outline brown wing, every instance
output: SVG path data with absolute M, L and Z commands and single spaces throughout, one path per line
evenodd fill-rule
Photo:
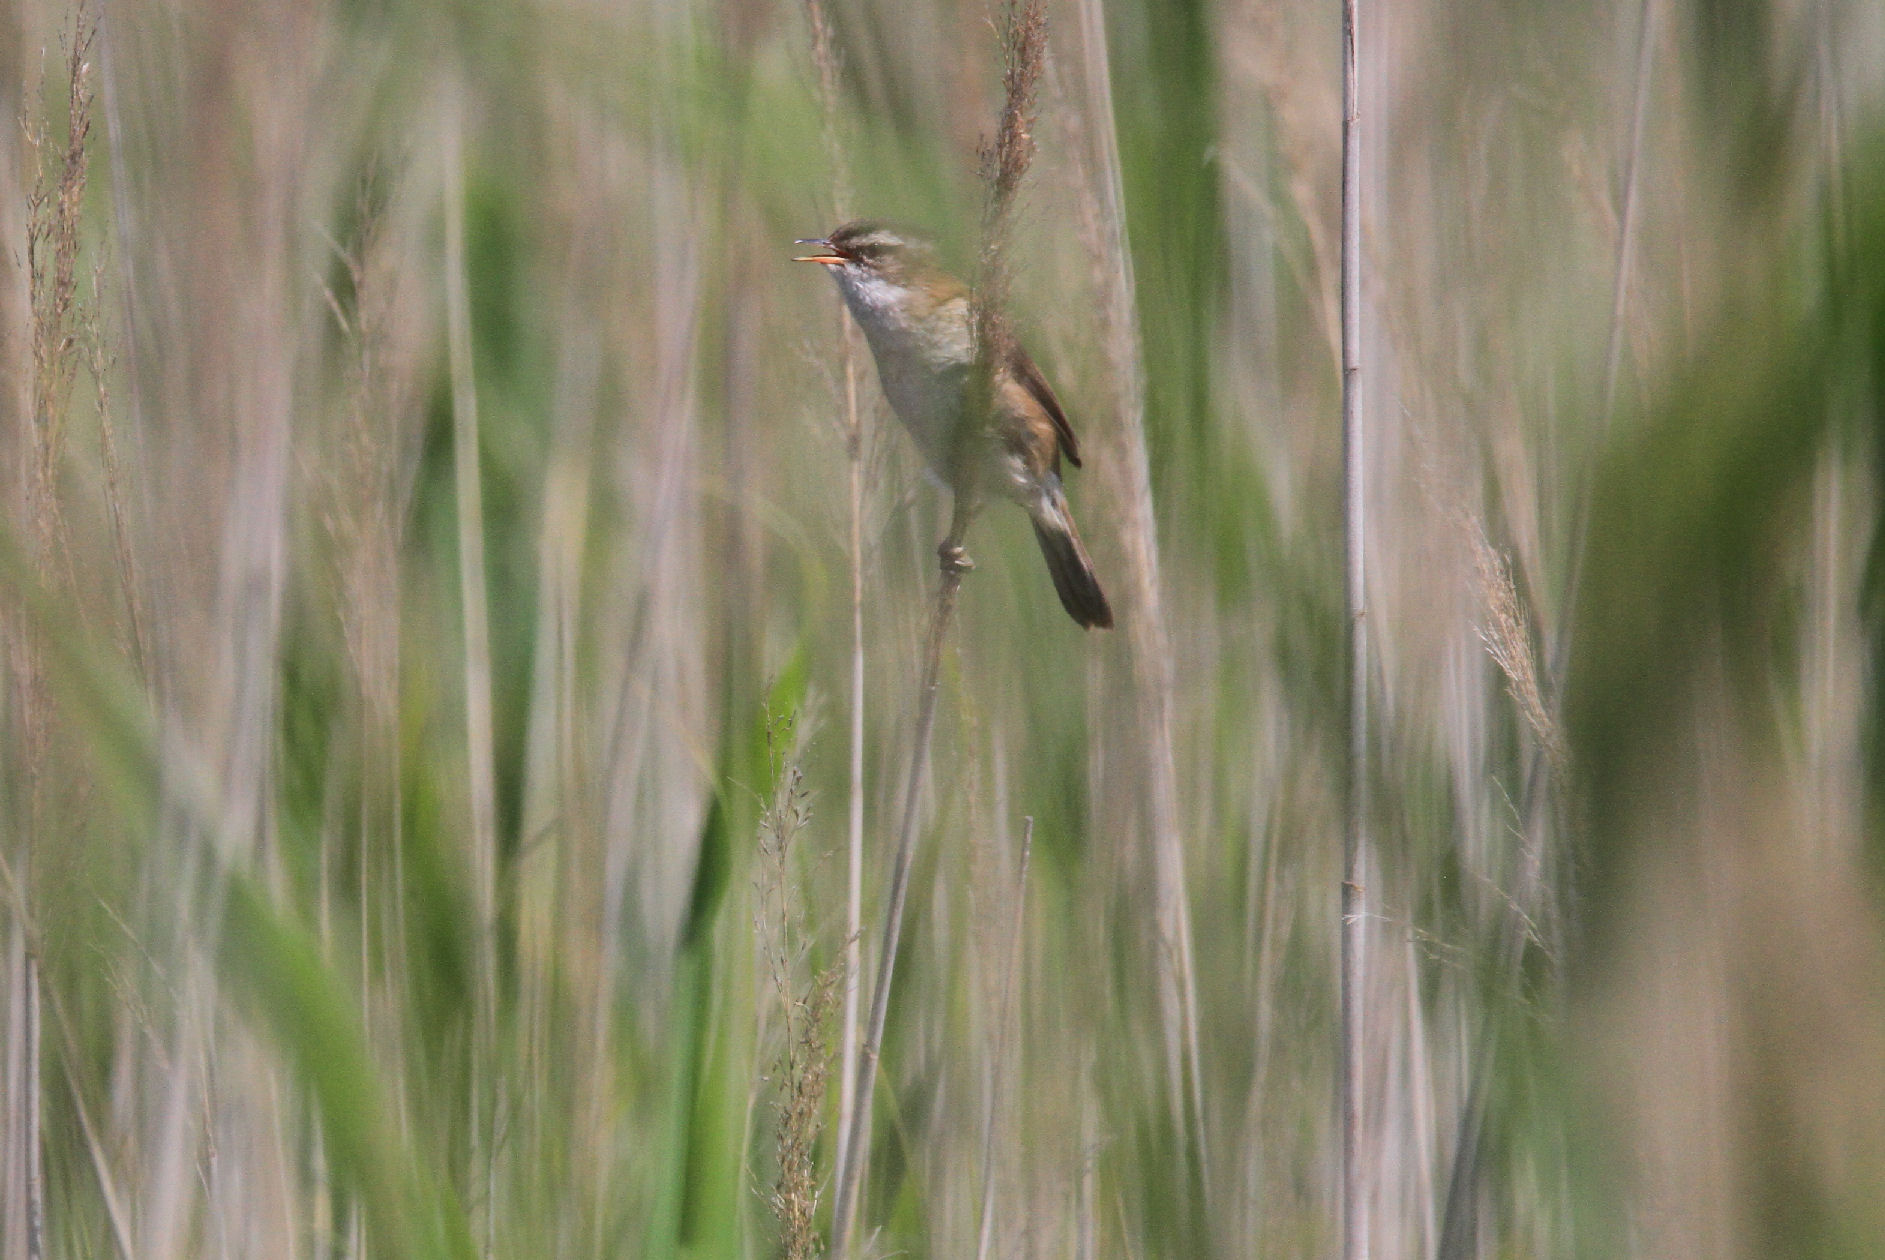
M 1025 350 L 1017 344 L 1012 347 L 1010 367 L 1015 376 L 1031 396 L 1039 402 L 1051 418 L 1059 440 L 1060 450 L 1074 467 L 1081 467 L 1077 440 L 1062 406 L 1039 369 Z

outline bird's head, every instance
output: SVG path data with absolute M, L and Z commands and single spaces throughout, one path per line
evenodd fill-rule
M 813 252 L 796 257 L 794 261 L 819 263 L 829 268 L 842 285 L 863 287 L 874 281 L 900 288 L 951 282 L 939 265 L 934 247 L 927 241 L 903 230 L 872 221 L 860 220 L 844 224 L 825 238 L 801 240 L 796 244 L 815 247 Z

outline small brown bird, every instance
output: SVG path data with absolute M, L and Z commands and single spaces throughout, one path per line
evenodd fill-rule
M 942 549 L 947 560 L 965 565 L 958 534 L 979 502 L 992 494 L 1008 498 L 1027 511 L 1060 600 L 1073 619 L 1084 627 L 1112 627 L 1113 615 L 1073 521 L 1060 479 L 1061 456 L 1077 468 L 1081 463 L 1077 441 L 1062 406 L 1033 360 L 1011 340 L 995 375 L 991 422 L 985 427 L 966 424 L 973 357 L 968 287 L 939 266 L 933 248 L 922 240 L 871 221 L 843 224 L 827 238 L 798 241 L 818 251 L 793 260 L 825 264 L 872 349 L 884 393 L 935 475 L 955 492 L 957 528 Z

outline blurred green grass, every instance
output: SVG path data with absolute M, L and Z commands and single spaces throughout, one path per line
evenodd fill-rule
M 841 951 L 849 625 L 836 305 L 791 240 L 831 227 L 831 177 L 802 14 L 790 6 L 303 6 L 238 12 L 115 4 L 99 79 L 81 273 L 102 265 L 94 318 L 116 355 L 105 414 L 123 449 L 123 486 L 107 485 L 83 373 L 57 483 L 58 563 L 35 552 L 28 474 L 8 473 L 4 1250 L 24 1254 L 28 1096 L 42 1104 L 49 1255 L 767 1255 L 780 1002 L 755 956 L 755 833 L 777 769 L 767 723 L 790 715 L 814 805 L 791 891 L 812 935 L 800 983 Z M 1371 540 L 1380 722 L 1369 1133 L 1378 1255 L 1868 1254 L 1884 1239 L 1876 443 L 1885 227 L 1878 15 L 1865 5 L 1681 7 L 1657 28 L 1646 147 L 1628 154 L 1639 6 L 1380 12 L 1368 56 Z M 1153 699 L 1128 634 L 1083 635 L 1069 625 L 1017 520 L 979 522 L 954 633 L 862 1206 L 875 1254 L 972 1255 L 979 1221 L 980 1114 L 994 1080 L 997 1255 L 1321 1254 L 1332 1241 L 1334 953 L 1342 746 L 1336 428 L 1329 352 L 1336 11 L 1117 1 L 1104 7 L 1116 117 L 1097 118 L 1071 4 L 1051 6 L 1053 55 L 1016 281 L 1022 334 L 1075 409 L 1089 463 L 1070 490 L 1110 590 L 1128 591 L 1131 411 L 1100 340 L 1105 258 L 1095 136 L 1116 127 L 1168 629 L 1180 830 L 1197 964 L 1201 1078 L 1159 996 L 1176 952 L 1159 916 L 1153 855 Z M 854 204 L 973 253 L 974 147 L 997 87 L 986 14 L 977 6 L 833 5 Z M 866 371 L 867 902 L 887 868 L 942 498 L 925 483 Z M 463 125 L 465 242 L 489 590 L 498 894 L 481 923 L 475 885 L 439 151 Z M 1570 746 L 1570 777 L 1536 786 L 1538 739 L 1487 653 L 1488 594 L 1475 576 L 1466 524 L 1509 559 L 1551 714 Z M 28 2 L 0 22 L 6 108 L 61 135 L 68 11 Z M 1600 385 L 1627 160 L 1645 168 L 1615 416 Z M 27 277 L 13 268 L 0 309 L 11 469 L 28 469 Z M 1021 817 L 1036 820 L 1015 1032 L 996 1056 Z M 33 157 L 16 135 L 0 165 L 0 231 L 22 240 Z M 41 1079 L 26 1077 L 26 960 L 42 977 Z M 112 553 L 115 495 L 133 527 L 128 582 Z M 153 644 L 147 663 L 126 648 L 141 605 Z

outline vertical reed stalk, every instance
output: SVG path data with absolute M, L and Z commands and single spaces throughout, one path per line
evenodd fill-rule
M 449 367 L 452 397 L 460 582 L 464 629 L 467 750 L 473 849 L 471 860 L 476 913 L 477 969 L 471 1083 L 471 1134 L 476 1157 L 473 1165 L 486 1179 L 484 1246 L 489 1256 L 494 1238 L 495 1207 L 487 1188 L 494 1174 L 495 1151 L 486 1136 L 480 1103 L 486 1082 L 483 1069 L 494 1052 L 495 995 L 496 819 L 491 665 L 477 408 L 465 256 L 464 173 L 461 138 L 465 105 L 461 87 L 448 105 L 444 136 L 445 260 Z
M 845 1145 L 848 1157 L 837 1176 L 829 1254 L 836 1260 L 846 1260 L 855 1215 L 857 1191 L 869 1153 L 868 1143 L 873 1091 L 889 1003 L 892 977 L 915 846 L 917 815 L 933 729 L 942 645 L 961 583 L 963 568 L 944 560 L 926 643 L 925 668 L 919 695 L 919 709 L 889 897 L 884 914 L 878 966 L 866 1035 L 859 1054 L 851 1127 Z M 949 536 L 959 549 L 962 530 L 960 520 Z
M 26 1066 L 24 1087 L 26 1115 L 22 1140 L 25 1168 L 27 1245 L 27 1260 L 40 1260 L 44 1256 L 45 1214 L 42 1109 L 41 1004 L 39 962 L 35 950 L 29 945 L 25 957 L 25 1000 L 22 1036 L 25 1044 Z
M 445 129 L 445 271 L 457 506 L 457 534 L 465 650 L 466 721 L 473 844 L 473 876 L 481 939 L 488 937 L 495 905 L 495 849 L 496 839 L 491 671 L 478 422 L 465 257 L 464 176 L 461 148 L 462 101 L 453 102 Z
M 122 1260 L 134 1260 L 136 1253 L 131 1242 L 130 1226 L 98 1127 L 85 1100 L 76 1065 L 80 1059 L 71 1022 L 65 1010 L 55 999 L 49 1005 L 60 1036 L 61 1064 L 70 1099 L 76 1114 L 86 1149 L 98 1186 L 116 1250 Z
M 99 324 L 101 314 L 102 267 L 94 271 L 93 299 L 86 313 L 84 337 L 95 394 L 99 428 L 100 458 L 115 563 L 127 615 L 126 648 L 139 680 L 148 684 L 151 666 L 151 645 L 123 491 L 124 484 L 110 412 L 110 377 L 113 361 Z
M 110 181 L 112 235 L 116 246 L 113 257 L 120 295 L 121 318 L 116 337 L 124 350 L 126 392 L 134 452 L 139 449 L 143 424 L 142 392 L 135 308 L 136 282 L 129 177 L 124 156 L 124 131 L 118 110 L 112 36 L 107 13 L 99 12 L 95 25 Z M 101 458 L 107 502 L 111 516 L 114 550 L 129 621 L 129 642 L 140 679 L 149 686 L 152 667 L 149 621 L 127 521 L 117 447 L 109 406 L 109 374 L 114 360 L 102 334 L 102 267 L 95 269 L 88 342 L 99 413 Z
M 1125 203 L 1103 11 L 1099 0 L 1082 0 L 1080 8 L 1084 69 L 1104 197 L 1094 249 L 1099 256 L 1103 295 L 1101 312 L 1106 352 L 1121 410 L 1120 466 L 1114 477 L 1122 509 L 1120 535 L 1134 595 L 1134 612 L 1126 621 L 1136 687 L 1150 714 L 1146 741 L 1153 840 L 1156 916 L 1164 942 L 1161 992 L 1168 1028 L 1176 1031 L 1167 1054 L 1174 1112 L 1181 1131 L 1188 1128 L 1208 1185 L 1193 939 L 1172 737 L 1174 690 L 1170 636 L 1164 610 L 1156 521 L 1145 432 L 1144 375 L 1134 299 L 1135 285 L 1126 237 Z
M 1605 364 L 1604 403 L 1601 419 L 1606 429 L 1614 417 L 1637 229 L 1640 173 L 1653 68 L 1656 0 L 1642 0 L 1633 100 L 1631 139 L 1625 167 Z M 1581 580 L 1584 544 L 1589 529 L 1587 496 L 1580 495 L 1575 507 L 1568 556 L 1569 570 L 1551 642 L 1547 645 L 1549 677 L 1554 690 L 1560 685 L 1569 656 L 1569 631 Z M 1525 784 L 1525 800 L 1529 811 L 1537 797 L 1536 782 L 1543 767 L 1541 750 L 1535 749 L 1528 765 Z
M 863 479 L 861 422 L 857 397 L 857 361 L 855 335 L 842 310 L 843 336 L 850 504 L 849 549 L 851 571 L 852 637 L 850 692 L 846 901 L 841 1042 L 838 1167 L 844 1167 L 849 1153 L 849 1124 L 856 1105 L 855 1080 L 859 1051 L 858 1009 L 861 986 L 863 922 L 862 893 L 864 800 L 863 770 L 864 716 L 863 571 L 862 546 Z
M 1613 414 L 1621 360 L 1621 350 L 1629 281 L 1632 270 L 1638 212 L 1638 186 L 1653 63 L 1655 0 L 1644 0 L 1641 13 L 1632 120 L 1631 142 L 1625 173 L 1617 262 L 1613 283 L 1612 306 L 1606 357 L 1604 415 L 1606 421 Z
M 980 1226 L 976 1260 L 987 1260 L 991 1250 L 994 1226 L 995 1173 L 994 1124 L 1001 1099 L 1001 1082 L 1009 1030 L 1009 1012 L 1017 976 L 1020 970 L 1024 936 L 1027 882 L 1030 861 L 1034 820 L 1030 815 L 1025 821 L 1023 843 L 1016 883 L 1015 900 L 1009 952 L 1000 999 L 996 1013 L 997 1027 L 991 1056 L 990 1077 L 983 1119 L 981 1147 L 983 1164 L 980 1197 Z
M 1605 365 L 1603 424 L 1607 427 L 1614 417 L 1637 229 L 1640 173 L 1654 60 L 1656 0 L 1642 0 L 1633 100 L 1631 140 L 1625 168 Z M 1554 689 L 1560 685 L 1569 656 L 1569 628 L 1578 597 L 1582 568 L 1584 544 L 1589 529 L 1587 496 L 1578 497 L 1568 551 L 1569 571 L 1551 642 L 1547 647 L 1549 676 Z M 1541 750 L 1534 750 L 1526 774 L 1525 799 L 1529 810 L 1537 797 L 1536 782 L 1543 767 Z
M 1604 404 L 1601 419 L 1606 429 L 1614 417 L 1637 229 L 1640 174 L 1654 59 L 1656 0 L 1642 0 L 1633 100 L 1631 142 L 1626 158 L 1605 365 Z M 1578 597 L 1582 571 L 1584 544 L 1589 528 L 1587 495 L 1580 495 L 1576 504 L 1568 554 L 1569 572 L 1548 651 L 1549 681 L 1555 691 L 1560 686 L 1569 656 L 1569 629 Z M 1542 748 L 1537 748 L 1528 763 L 1523 795 L 1529 813 L 1537 801 L 1540 772 L 1544 769 Z
M 1362 391 L 1361 334 L 1361 142 L 1357 28 L 1359 0 L 1344 0 L 1344 91 L 1341 276 L 1345 582 L 1348 672 L 1348 730 L 1343 881 L 1341 891 L 1340 1052 L 1342 1253 L 1345 1260 L 1364 1260 L 1368 1253 L 1368 1184 L 1360 1152 L 1364 1127 L 1364 987 L 1366 978 L 1367 920 L 1365 877 L 1369 796 L 1368 682 L 1369 653 L 1366 614 L 1366 455 Z
M 846 906 L 836 1168 L 841 1176 L 848 1163 L 851 1121 L 856 1105 L 855 1089 L 859 1048 L 859 1005 L 863 931 L 862 892 L 864 800 L 863 769 L 864 719 L 863 556 L 862 540 L 864 440 L 858 397 L 857 333 L 840 300 L 837 305 L 843 381 L 843 430 L 849 476 L 849 559 L 851 587 L 851 631 Z M 822 0 L 805 0 L 817 76 L 827 159 L 832 173 L 833 215 L 840 224 L 850 217 L 851 185 L 848 152 L 841 133 L 839 60 Z

